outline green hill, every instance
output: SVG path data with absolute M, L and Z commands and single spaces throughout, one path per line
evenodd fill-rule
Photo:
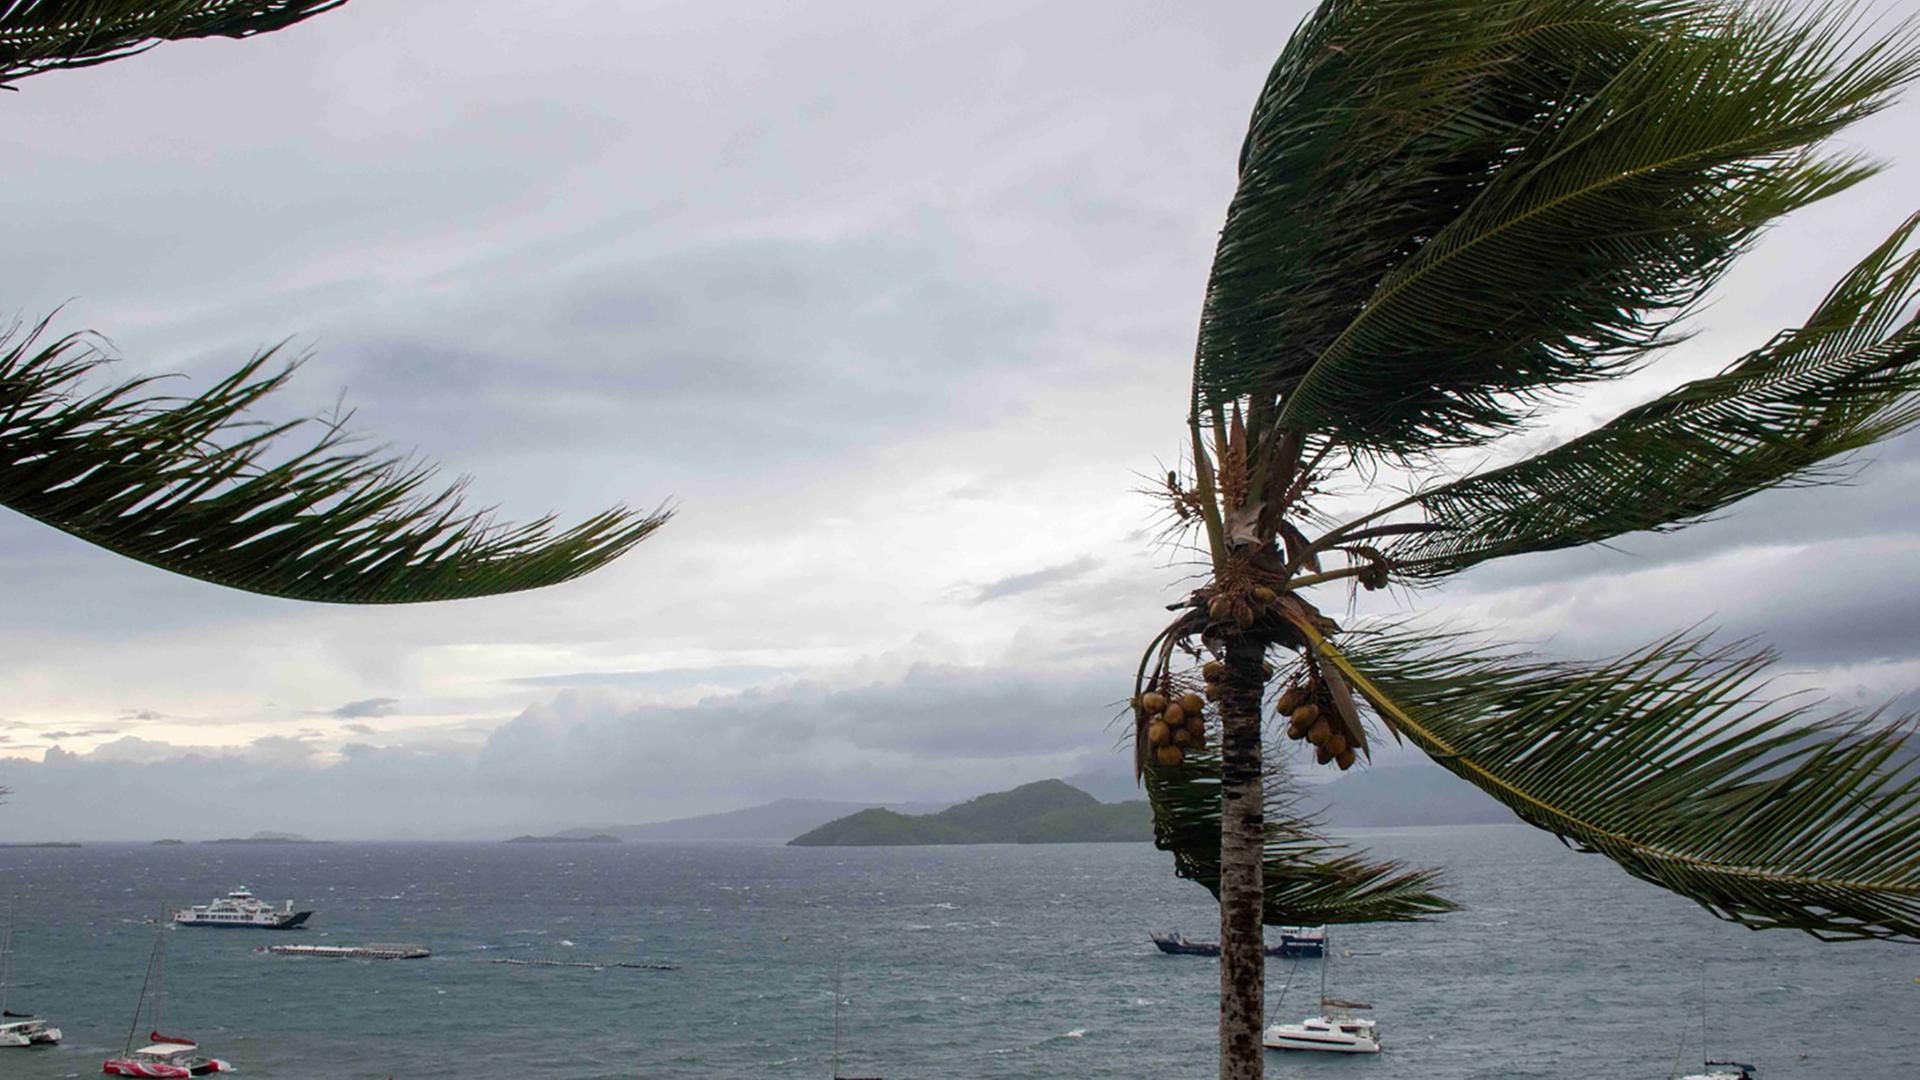
M 1152 839 L 1150 815 L 1145 801 L 1102 803 L 1083 791 L 1056 779 L 1033 783 L 1007 791 L 984 795 L 933 814 L 907 815 L 884 809 L 869 809 L 831 821 L 788 842 L 794 846 L 862 846 L 997 843 L 1138 842 Z

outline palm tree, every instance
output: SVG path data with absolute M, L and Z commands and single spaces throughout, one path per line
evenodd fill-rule
M 1806 320 L 1708 378 L 1687 383 L 1569 442 L 1505 466 L 1439 481 L 1450 451 L 1496 456 L 1559 392 L 1640 369 L 1676 337 L 1675 325 L 1771 220 L 1871 177 L 1873 162 L 1819 148 L 1833 134 L 1882 108 L 1920 69 L 1912 28 L 1874 36 L 1849 11 L 1715 0 L 1325 0 L 1289 41 L 1258 97 L 1201 316 L 1188 419 L 1191 468 L 1165 479 L 1175 535 L 1202 537 L 1208 575 L 1142 657 L 1134 694 L 1136 760 L 1177 872 L 1212 889 L 1221 905 L 1221 1077 L 1261 1075 L 1262 923 L 1412 919 L 1445 910 L 1428 873 L 1375 863 L 1316 839 L 1283 775 L 1263 759 L 1263 709 L 1329 767 L 1351 768 L 1383 727 L 1542 828 L 1728 920 L 1837 938 L 1920 939 L 1920 771 L 1901 750 L 1911 724 L 1779 700 L 1764 688 L 1767 654 L 1686 631 L 1595 663 L 1539 657 L 1465 633 L 1424 631 L 1407 620 L 1343 628 L 1308 599 L 1313 586 L 1420 589 L 1491 559 L 1691 525 L 1760 490 L 1833 480 L 1842 458 L 1920 421 L 1920 216 L 1902 223 L 1845 276 Z M 1360 491 L 1365 513 L 1335 516 L 1337 490 Z
M 607 564 L 664 524 L 670 514 L 614 508 L 560 531 L 551 516 L 516 526 L 463 506 L 461 482 L 433 489 L 433 467 L 359 444 L 344 432 L 344 419 L 267 423 L 251 419 L 253 406 L 285 383 L 299 363 L 266 349 L 198 396 L 164 396 L 151 376 L 89 390 L 86 385 L 110 357 L 90 334 L 51 335 L 46 320 L 0 333 L 0 504 L 94 544 L 155 566 L 231 588 L 302 600 L 343 603 L 413 603 L 497 594 L 560 583 Z M 122 59 L 169 39 L 219 36 L 240 38 L 277 30 L 340 6 L 341 0 L 0 0 L 0 89 L 34 74 Z M 315 436 L 287 445 L 317 425 Z

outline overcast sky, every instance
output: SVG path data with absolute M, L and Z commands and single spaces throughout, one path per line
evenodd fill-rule
M 0 514 L 0 727 L 0 839 L 198 837 L 280 828 L 336 839 L 642 821 L 793 796 L 938 799 L 1117 766 L 1112 710 L 1187 571 L 1151 540 L 1153 506 L 1133 489 L 1176 455 L 1198 304 L 1252 96 L 1305 4 L 1136 2 L 813 5 L 562 0 L 362 0 L 257 41 L 178 44 L 101 68 L 35 77 L 3 96 L 0 309 L 30 320 L 65 302 L 63 326 L 100 329 L 125 356 L 122 371 L 183 370 L 200 385 L 282 338 L 313 355 L 275 415 L 318 415 L 345 395 L 359 430 L 438 459 L 513 519 L 673 499 L 680 516 L 618 565 L 563 587 L 509 597 L 412 608 L 325 608 L 226 592 L 120 560 L 16 515 Z M 1889 444 L 1850 488 L 1762 496 L 1721 523 L 1601 550 L 1509 560 L 1405 601 L 1573 654 L 1604 654 L 1704 619 L 1778 644 L 1798 678 L 1846 701 L 1876 702 L 1920 689 L 1920 440 Z M 1543 446 L 1683 379 L 1707 373 L 1804 316 L 1836 277 L 1920 204 L 1920 98 L 1850 132 L 1846 142 L 1897 162 L 1882 176 L 1775 229 L 1724 283 L 1690 341 L 1642 376 L 1574 402 L 1529 438 Z M 1916 0 L 1876 9 L 1912 17 Z

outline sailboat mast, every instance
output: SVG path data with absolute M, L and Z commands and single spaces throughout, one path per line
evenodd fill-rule
M 1702 1043 L 1702 1052 L 1703 1060 L 1711 1060 L 1711 1056 L 1708 1046 L 1707 1019 L 1707 991 L 1706 964 L 1703 959 L 1700 969 L 1701 993 Z
M 0 935 L 0 1020 L 4 1020 L 10 982 L 10 967 L 12 950 L 15 898 L 9 896 L 7 918 L 4 935 Z
M 1323 935 L 1323 958 L 1320 968 L 1320 998 L 1322 1013 L 1326 1012 L 1327 994 L 1326 990 L 1328 969 L 1331 965 L 1334 955 L 1334 951 L 1331 945 L 1330 935 Z
M 834 1039 L 831 1072 L 833 1080 L 838 1080 L 840 1073 L 842 1029 L 842 982 L 844 970 L 844 950 L 837 955 L 834 988 Z
M 149 985 L 153 982 L 164 941 L 162 935 L 166 924 L 162 922 L 157 925 L 155 939 L 130 1027 L 122 1057 L 131 1055 L 133 1042 L 139 1026 L 140 1017 L 145 1005 Z

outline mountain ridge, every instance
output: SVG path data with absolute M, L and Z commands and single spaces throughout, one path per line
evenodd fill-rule
M 1056 778 L 979 796 L 931 814 L 912 815 L 875 807 L 830 821 L 788 841 L 789 846 L 918 846 L 996 843 L 1144 842 L 1152 839 L 1151 816 L 1144 800 L 1105 804 L 1084 791 Z

